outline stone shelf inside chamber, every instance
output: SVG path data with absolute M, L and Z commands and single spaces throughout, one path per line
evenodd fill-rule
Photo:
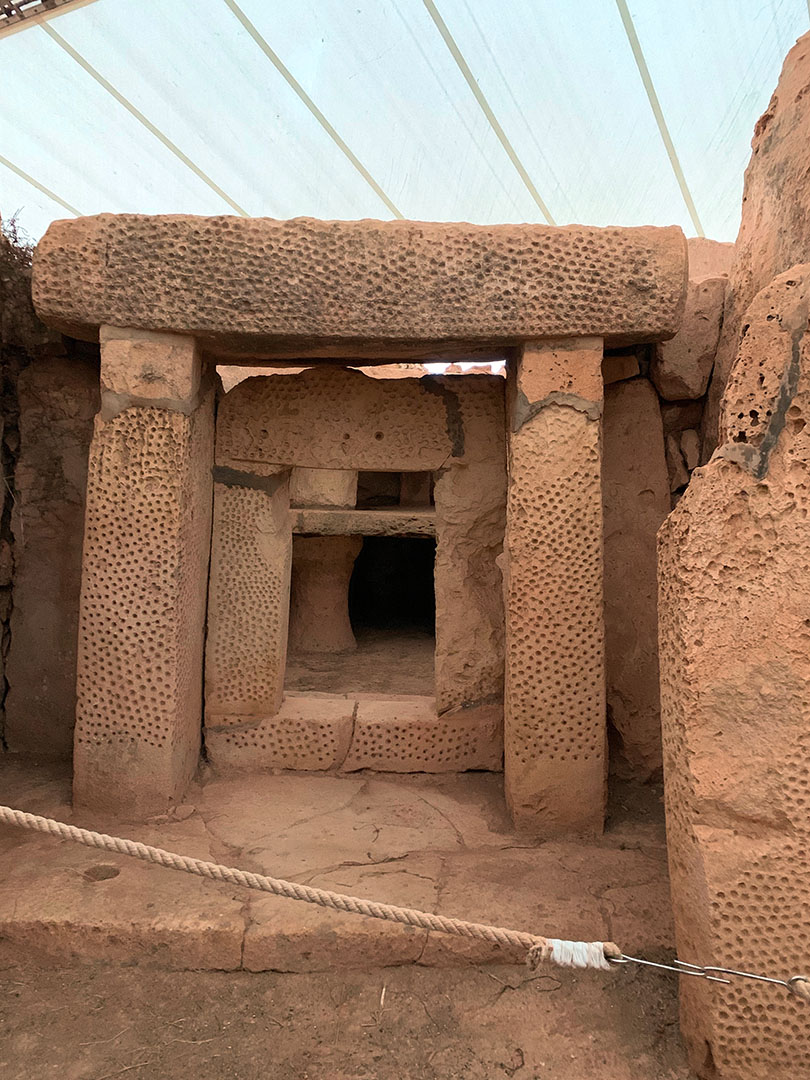
M 301 508 L 291 510 L 294 534 L 345 536 L 349 535 L 372 536 L 421 536 L 432 537 L 436 535 L 436 517 L 434 508 L 410 508 L 395 507 L 391 508 L 356 509 Z

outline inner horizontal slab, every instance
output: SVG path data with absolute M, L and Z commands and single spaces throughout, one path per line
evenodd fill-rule
M 436 514 L 433 508 L 417 509 L 379 508 L 374 510 L 306 509 L 293 511 L 293 534 L 348 536 L 352 535 L 369 536 L 421 536 L 430 537 L 436 535 Z

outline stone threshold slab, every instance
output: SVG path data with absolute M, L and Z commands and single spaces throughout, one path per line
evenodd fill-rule
M 279 711 L 272 715 L 247 715 L 235 712 L 207 713 L 205 734 L 208 759 L 220 772 L 284 768 L 351 772 L 364 769 L 404 773 L 415 772 L 440 773 L 473 770 L 501 770 L 503 757 L 503 703 L 485 704 L 438 714 L 435 697 L 411 695 L 288 693 Z

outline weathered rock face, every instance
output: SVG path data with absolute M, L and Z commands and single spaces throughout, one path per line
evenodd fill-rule
M 741 223 L 731 272 L 722 333 L 703 426 L 703 461 L 707 460 L 718 443 L 720 404 L 727 379 L 736 355 L 745 312 L 755 295 L 777 275 L 807 258 L 810 247 L 810 184 L 806 181 L 810 161 L 810 95 L 806 92 L 810 77 L 810 34 L 805 34 L 795 45 L 786 58 L 777 87 L 766 111 L 756 125 L 752 142 L 752 155 L 746 172 Z
M 15 563 L 14 604 L 11 622 L 11 646 L 7 664 L 6 739 L 9 750 L 69 757 L 71 751 L 76 695 L 75 689 L 77 631 L 88 451 L 99 400 L 98 366 L 93 362 L 76 357 L 38 358 L 20 373 L 18 384 L 20 450 L 15 479 L 15 498 L 12 518 Z
M 687 240 L 689 269 L 689 281 L 694 282 L 701 282 L 707 278 L 722 277 L 728 277 L 733 262 L 735 245 L 729 242 L 721 242 L 703 237 L 692 237 Z
M 662 527 L 659 544 L 661 696 L 670 863 L 679 957 L 787 978 L 807 968 L 810 825 L 810 556 L 806 531 L 810 508 L 810 263 L 783 273 L 759 293 L 744 315 L 745 334 L 725 393 L 721 423 L 722 446 L 708 465 L 697 471 L 681 501 Z M 806 1005 L 773 987 L 738 979 L 725 986 L 687 977 L 682 984 L 682 1021 L 693 1067 L 703 1077 L 726 1080 L 808 1075 L 810 1018 Z
M 645 778 L 661 767 L 661 747 L 658 678 L 657 625 L 656 533 L 671 507 L 660 408 L 654 388 L 647 379 L 635 379 L 610 385 L 605 389 L 603 427 L 603 472 L 605 628 L 607 697 L 610 719 L 621 740 L 625 768 Z
M 682 327 L 671 341 L 657 343 L 650 375 L 661 396 L 668 400 L 687 400 L 701 398 L 706 391 L 714 362 L 723 316 L 723 306 L 727 283 L 724 277 L 715 277 L 696 282 L 690 279 Z

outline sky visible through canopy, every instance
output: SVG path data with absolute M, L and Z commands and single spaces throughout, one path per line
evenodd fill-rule
M 675 224 L 720 240 L 735 239 L 753 126 L 774 91 L 785 53 L 810 26 L 807 0 L 238 0 L 101 0 L 0 39 L 4 94 L 0 120 L 0 216 L 13 217 L 34 240 L 69 210 L 29 182 L 33 180 L 81 215 L 108 212 L 219 214 L 243 212 L 252 216 L 447 220 L 609 225 Z M 631 46 L 634 31 L 683 180 L 678 178 Z

